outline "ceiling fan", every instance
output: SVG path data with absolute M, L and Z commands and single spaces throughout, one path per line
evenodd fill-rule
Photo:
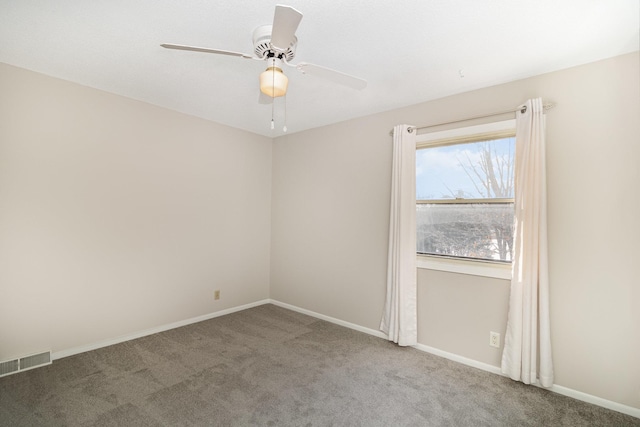
M 276 5 L 274 15 L 273 24 L 260 26 L 253 31 L 253 37 L 254 53 L 250 54 L 224 50 L 173 44 L 161 44 L 163 48 L 218 54 L 268 62 L 268 67 L 260 76 L 261 103 L 271 102 L 274 98 L 286 95 L 288 80 L 282 70 L 282 64 L 295 68 L 304 74 L 314 75 L 345 86 L 360 90 L 365 88 L 368 83 L 364 80 L 335 70 L 304 62 L 293 64 L 289 62 L 295 57 L 297 42 L 296 31 L 303 15 L 293 7 L 282 5 Z

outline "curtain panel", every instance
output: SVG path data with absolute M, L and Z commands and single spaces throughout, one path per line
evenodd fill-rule
M 412 126 L 406 125 L 394 126 L 393 135 L 392 181 L 391 193 L 388 261 L 386 299 L 380 329 L 388 335 L 388 339 L 403 347 L 417 344 L 417 289 L 416 240 L 416 133 Z
M 502 372 L 511 378 L 527 384 L 539 382 L 542 386 L 549 387 L 553 385 L 553 369 L 551 353 L 549 306 L 549 289 L 547 253 L 546 167 L 545 162 L 545 122 L 544 109 L 541 98 L 537 98 L 526 102 L 516 114 L 515 216 L 515 238 L 508 320 L 501 366 Z

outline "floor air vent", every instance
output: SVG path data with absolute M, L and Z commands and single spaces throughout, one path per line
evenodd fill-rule
M 40 353 L 22 357 L 16 359 L 0 362 L 0 377 L 27 370 L 51 364 L 51 351 Z

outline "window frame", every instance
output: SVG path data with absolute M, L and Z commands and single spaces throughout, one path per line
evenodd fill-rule
M 489 139 L 497 139 L 516 136 L 516 119 L 510 119 L 482 124 L 420 134 L 416 136 L 416 151 L 421 149 L 446 145 L 454 145 L 463 143 L 478 142 Z M 442 255 L 421 254 L 416 252 L 417 268 L 502 279 L 511 279 L 512 262 L 465 258 Z M 514 202 L 514 199 L 509 198 L 505 199 L 468 199 L 416 200 L 416 204 L 453 203 L 497 203 Z

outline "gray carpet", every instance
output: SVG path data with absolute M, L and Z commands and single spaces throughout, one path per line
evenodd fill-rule
M 234 426 L 256 425 L 269 426 L 640 426 L 640 420 L 534 387 L 526 386 L 503 377 L 462 365 L 410 348 L 400 348 L 384 340 L 271 305 L 266 305 L 56 361 L 52 365 L 0 379 L 0 426 L 179 426 L 183 425 Z

